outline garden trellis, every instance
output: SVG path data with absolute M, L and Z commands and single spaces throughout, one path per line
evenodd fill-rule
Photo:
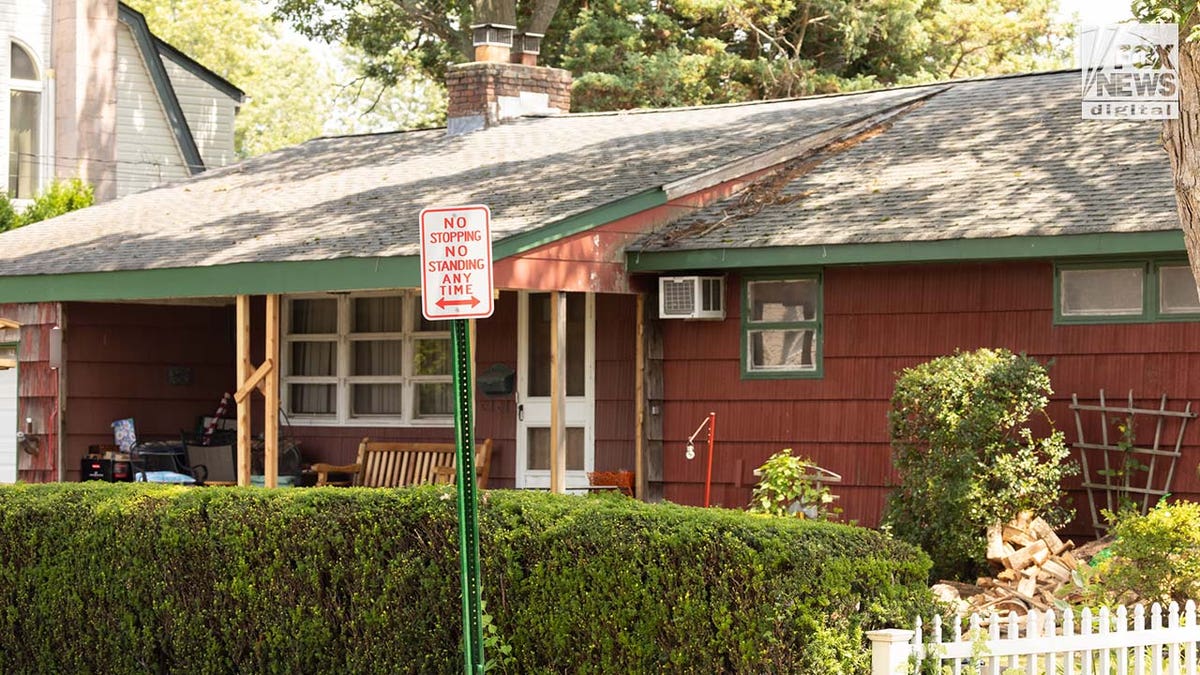
M 1155 500 L 1169 493 L 1180 454 L 1181 445 L 1188 421 L 1196 416 L 1189 401 L 1183 411 L 1167 410 L 1167 394 L 1161 395 L 1159 409 L 1136 407 L 1132 389 L 1124 405 L 1108 403 L 1103 388 L 1099 396 L 1099 404 L 1081 404 L 1076 394 L 1072 394 L 1071 408 L 1074 412 L 1078 439 L 1074 446 L 1079 452 L 1084 487 L 1087 492 L 1092 523 L 1098 537 L 1108 529 L 1101 509 L 1114 513 L 1131 505 L 1144 515 Z M 1098 413 L 1100 424 L 1100 443 L 1091 442 L 1085 434 L 1084 413 Z M 1152 421 L 1154 430 L 1153 441 L 1147 444 L 1138 444 L 1139 417 Z M 1173 445 L 1167 438 L 1173 430 L 1175 436 Z

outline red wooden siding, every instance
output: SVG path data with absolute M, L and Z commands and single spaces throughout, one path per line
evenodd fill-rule
M 636 296 L 626 295 L 601 294 L 596 297 L 595 396 L 595 468 L 600 471 L 635 470 L 634 440 L 636 435 L 635 394 Z
M 64 433 L 66 440 L 64 459 L 67 480 L 79 480 L 79 462 L 90 444 L 112 444 L 111 421 L 132 416 L 140 440 L 179 439 L 181 429 L 193 429 L 199 416 L 213 414 L 223 392 L 235 389 L 233 311 L 231 307 L 209 307 L 130 304 L 69 303 L 65 310 L 69 324 L 65 335 L 67 367 Z M 190 368 L 192 384 L 170 384 L 168 374 L 171 367 Z
M 1074 418 L 1067 406 L 1072 393 L 1094 400 L 1102 387 L 1112 398 L 1123 398 L 1131 388 L 1142 405 L 1157 407 L 1157 398 L 1165 392 L 1180 410 L 1188 399 L 1200 406 L 1200 322 L 1054 326 L 1053 321 L 1053 268 L 1049 262 L 840 267 L 824 269 L 824 376 L 819 379 L 743 380 L 740 373 L 740 280 L 729 275 L 726 297 L 729 317 L 723 322 L 664 321 L 664 496 L 673 501 L 698 505 L 703 499 L 704 454 L 689 462 L 684 457 L 684 441 L 710 409 L 718 413 L 713 498 L 719 504 L 736 508 L 747 504 L 755 478 L 750 473 L 778 448 L 791 447 L 846 478 L 835 490 L 846 517 L 867 525 L 877 524 L 888 486 L 893 482 L 886 417 L 897 371 L 958 349 L 1002 347 L 1053 362 L 1050 371 L 1055 392 L 1049 413 L 1070 442 L 1076 441 Z M 1191 425 L 1184 440 L 1184 457 L 1175 473 L 1174 494 L 1200 499 L 1197 459 L 1200 455 L 1200 424 Z M 1083 508 L 1072 531 L 1090 533 Z M 1088 430 L 1098 434 L 1099 421 L 1090 421 Z
M 59 373 L 51 368 L 49 362 L 51 329 L 59 324 L 61 308 L 57 303 L 0 304 L 0 316 L 20 323 L 18 354 L 18 421 L 32 417 L 33 432 L 39 443 L 38 454 L 31 454 L 18 450 L 18 479 L 27 482 L 51 482 L 58 479 L 59 417 L 58 413 Z M 17 429 L 0 429 L 0 433 L 14 434 Z
M 678 219 L 714 201 L 730 196 L 768 171 L 764 169 L 634 214 L 586 231 L 496 262 L 494 268 L 495 287 L 532 290 L 560 290 L 605 293 L 629 293 L 631 288 L 625 265 L 625 247 L 654 229 Z

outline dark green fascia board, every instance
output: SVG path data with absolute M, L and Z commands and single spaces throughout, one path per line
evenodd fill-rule
M 622 198 L 604 205 L 560 220 L 539 228 L 510 236 L 495 242 L 493 246 L 493 258 L 497 260 L 516 255 L 570 236 L 604 225 L 640 212 L 666 204 L 668 200 L 665 192 L 658 187 Z
M 1156 232 L 1124 233 L 1102 233 L 1050 236 L 1032 236 L 876 243 L 668 251 L 627 252 L 627 269 L 632 272 L 668 272 L 672 271 L 780 267 L 814 265 L 903 263 L 1031 259 L 1123 255 L 1178 254 L 1185 251 L 1182 230 Z
M 130 27 L 142 57 L 147 67 L 156 91 L 159 97 L 190 174 L 195 175 L 205 170 L 204 163 L 160 56 L 156 44 L 156 39 L 150 31 L 143 15 L 122 3 L 119 7 L 119 19 Z
M 172 45 L 155 36 L 154 41 L 156 47 L 161 55 L 169 59 L 174 63 L 240 104 L 245 101 L 245 92 L 230 82 L 193 59 Z
M 106 301 L 229 296 L 244 294 L 294 293 L 419 287 L 420 283 L 420 265 L 417 256 L 384 258 L 344 258 L 314 261 L 244 263 L 200 267 L 0 277 L 0 302 L 81 301 Z
M 292 293 L 420 287 L 420 259 L 414 255 L 382 258 L 346 258 L 312 261 L 243 263 L 215 266 L 0 277 L 0 302 L 133 300 L 277 293 Z M 665 203 L 665 193 L 654 188 L 528 232 L 517 234 L 496 242 L 493 247 L 493 260 L 506 258 Z

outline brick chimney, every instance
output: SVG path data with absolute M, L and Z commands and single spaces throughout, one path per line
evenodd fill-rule
M 476 61 L 452 66 L 448 69 L 446 82 L 449 104 L 447 127 L 450 136 L 468 133 L 499 124 L 506 120 L 524 116 L 560 114 L 570 111 L 570 91 L 572 79 L 569 71 L 535 66 L 541 35 L 526 33 L 518 36 L 520 44 L 514 45 L 514 27 L 493 24 L 472 26 Z

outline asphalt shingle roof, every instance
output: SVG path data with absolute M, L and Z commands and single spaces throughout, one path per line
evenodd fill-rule
M 1169 162 L 1160 142 L 1161 123 L 1081 120 L 1078 71 L 957 82 L 898 119 L 890 129 L 831 157 L 787 183 L 780 195 L 756 214 L 735 215 L 738 196 L 712 205 L 631 246 L 644 251 L 720 249 L 922 241 L 1038 235 L 1165 231 L 1179 228 Z
M 211 266 L 230 263 L 319 260 L 335 258 L 418 255 L 418 212 L 426 206 L 483 203 L 492 209 L 494 238 L 500 240 L 786 143 L 831 126 L 850 122 L 929 92 L 915 88 L 799 100 L 672 110 L 523 119 L 478 133 L 448 138 L 443 130 L 320 139 L 207 173 L 176 184 L 130 196 L 0 235 L 0 277 L 7 276 Z

